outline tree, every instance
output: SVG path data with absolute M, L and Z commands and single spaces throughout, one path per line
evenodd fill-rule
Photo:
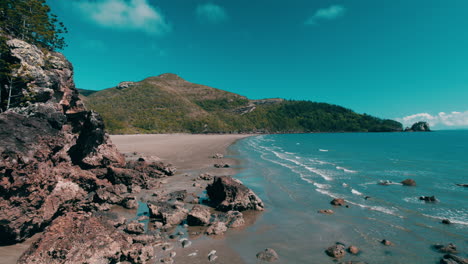
M 51 13 L 50 7 L 46 4 L 46 0 L 0 0 L 0 33 L 16 38 L 18 38 L 30 43 L 50 50 L 62 49 L 67 46 L 62 35 L 68 32 L 66 28 L 62 22 L 58 21 L 57 16 Z

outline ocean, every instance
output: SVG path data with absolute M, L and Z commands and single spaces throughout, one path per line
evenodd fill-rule
M 458 248 L 461 257 L 468 257 L 468 188 L 457 186 L 458 183 L 468 183 L 468 131 L 437 131 L 429 133 L 339 133 L 264 135 L 243 139 L 230 147 L 230 153 L 240 159 L 243 170 L 236 177 L 258 194 L 266 204 L 266 211 L 257 218 L 254 224 L 245 229 L 232 232 L 227 238 L 228 244 L 245 258 L 246 263 L 256 263 L 255 254 L 266 248 L 274 248 L 280 256 L 280 263 L 333 263 L 333 259 L 324 254 L 325 249 L 337 242 L 356 246 L 362 251 L 357 257 L 348 253 L 341 261 L 363 261 L 370 263 L 438 263 L 443 254 L 433 250 L 432 245 L 454 243 Z M 333 207 L 329 202 L 334 198 L 344 198 L 350 207 Z M 409 177 L 417 182 L 415 188 L 398 184 Z M 430 203 L 419 200 L 419 196 L 435 196 L 438 202 Z M 331 209 L 336 212 L 332 215 L 324 215 L 316 212 L 321 209 Z M 380 243 L 384 238 L 393 242 L 394 246 L 385 246 Z M 454 224 L 446 225 L 441 223 L 441 219 L 448 219 Z M 379 185 L 379 181 L 390 181 L 390 185 Z

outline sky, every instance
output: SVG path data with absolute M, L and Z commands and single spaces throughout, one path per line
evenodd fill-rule
M 66 39 L 69 46 L 62 51 L 74 65 L 76 86 L 80 88 L 98 90 L 113 87 L 123 81 L 136 81 L 166 73 L 174 73 L 191 82 L 202 84 L 236 93 L 255 99 L 276 97 L 332 103 L 352 109 L 357 112 L 398 120 L 406 125 L 421 120 L 428 121 L 435 128 L 468 128 L 468 1 L 464 0 L 400 0 L 208 0 L 47 0 L 53 11 L 69 29 Z

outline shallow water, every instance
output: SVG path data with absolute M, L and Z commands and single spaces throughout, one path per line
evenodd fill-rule
M 267 135 L 252 137 L 240 141 L 231 147 L 231 151 L 238 154 L 245 170 L 236 176 L 257 193 L 266 203 L 267 210 L 251 227 L 228 236 L 228 243 L 244 257 L 247 263 L 256 263 L 255 254 L 267 247 L 275 248 L 281 258 L 281 263 L 330 263 L 334 261 L 323 252 L 327 247 L 337 242 L 358 246 L 363 252 L 357 256 L 348 255 L 342 260 L 358 260 L 373 263 L 437 263 L 443 255 L 431 249 L 431 244 L 452 242 L 457 245 L 462 257 L 467 257 L 468 239 L 468 188 L 454 185 L 458 183 L 468 183 L 468 131 L 439 131 L 431 133 L 366 133 Z M 328 203 L 335 197 L 345 198 L 351 208 L 334 208 Z M 417 197 L 433 195 L 439 200 L 436 204 L 421 202 Z M 417 183 L 416 187 L 403 186 L 397 183 L 412 177 Z M 323 215 L 316 212 L 321 209 L 334 209 L 335 215 Z M 394 246 L 383 246 L 380 242 L 383 238 L 394 242 Z M 377 185 L 382 179 L 396 183 L 388 186 Z M 447 225 L 439 223 L 444 217 L 449 219 L 455 224 Z

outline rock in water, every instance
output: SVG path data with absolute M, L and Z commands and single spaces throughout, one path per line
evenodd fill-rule
M 452 254 L 447 254 L 443 256 L 443 257 L 440 261 L 441 264 L 468 264 L 468 259 L 465 259 Z
M 345 200 L 341 198 L 336 198 L 334 199 L 329 203 L 335 206 L 345 206 L 346 204 Z
M 437 202 L 437 198 L 436 200 L 435 196 L 422 196 L 418 198 L 420 199 L 418 200 L 422 200 L 426 202 Z
M 229 176 L 215 176 L 213 182 L 213 183 L 208 185 L 206 189 L 208 196 L 210 200 L 216 208 L 218 210 L 226 212 L 232 210 L 240 211 L 251 210 L 256 210 L 260 211 L 264 210 L 264 205 L 260 198 L 252 191 L 241 183 L 241 182 Z
M 454 244 L 450 243 L 449 244 L 445 246 L 443 245 L 437 244 L 433 246 L 436 250 L 442 253 L 447 253 L 456 254 L 458 253 L 457 248 Z
M 384 245 L 387 246 L 391 246 L 394 244 L 392 242 L 386 239 L 384 239 L 380 242 Z
M 416 182 L 412 179 L 407 179 L 401 182 L 401 183 L 406 186 L 416 186 Z
M 441 222 L 441 223 L 449 225 L 452 224 L 450 220 L 448 219 L 443 219 Z
M 334 214 L 334 211 L 329 209 L 322 209 L 324 210 L 319 210 L 318 213 L 329 215 Z
M 355 246 L 351 246 L 348 248 L 348 252 L 352 254 L 356 255 L 360 252 L 359 248 L 358 248 Z
M 257 252 L 256 258 L 262 261 L 271 262 L 277 261 L 279 258 L 279 257 L 275 250 L 274 250 L 270 248 L 265 249 L 265 250 L 258 253 Z
M 346 252 L 345 246 L 341 244 L 337 244 L 330 247 L 326 250 L 327 255 L 334 258 L 341 258 L 345 256 Z

